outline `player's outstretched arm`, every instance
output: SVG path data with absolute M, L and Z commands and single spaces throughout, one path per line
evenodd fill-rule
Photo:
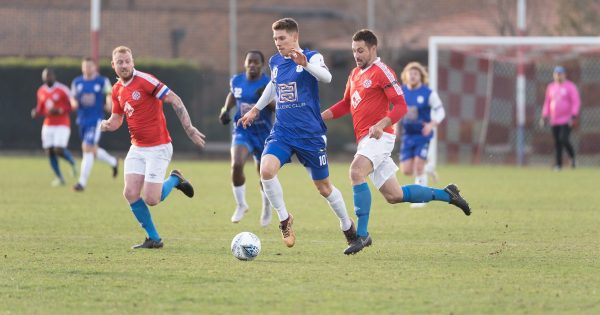
M 266 85 L 266 86 L 261 96 L 255 105 L 243 116 L 240 119 L 237 123 L 237 125 L 240 125 L 246 128 L 252 124 L 252 123 L 259 114 L 260 110 L 264 109 L 267 105 L 274 101 L 275 95 L 275 90 L 271 81 Z
M 192 142 L 198 146 L 203 148 L 205 144 L 205 135 L 192 125 L 191 120 L 187 111 L 182 101 L 179 96 L 172 91 L 165 97 L 164 101 L 172 105 L 186 133 Z
M 430 113 L 431 118 L 429 123 L 424 124 L 422 132 L 423 136 L 429 136 L 434 129 L 442 122 L 445 117 L 445 111 L 439 95 L 433 90 L 429 97 Z
M 238 126 L 240 125 L 246 128 L 251 125 L 256 118 L 259 114 L 259 109 L 255 106 L 254 106 L 245 114 L 238 120 L 237 124 Z
M 321 113 L 321 117 L 323 120 L 336 119 L 341 117 L 349 113 L 350 113 L 350 103 L 348 99 L 345 98 L 340 101 Z
M 71 96 L 70 101 L 72 109 L 72 111 L 77 111 L 79 107 L 79 103 L 76 98 L 72 97 Z
M 219 118 L 220 122 L 224 125 L 228 125 L 231 120 L 231 117 L 229 116 L 229 112 L 232 108 L 236 106 L 236 102 L 235 98 L 231 92 L 229 92 L 226 98 L 225 103 L 221 110 Z
M 307 61 L 305 55 L 301 51 L 294 49 L 292 52 L 291 57 L 296 64 L 300 65 L 316 78 L 319 82 L 330 83 L 332 79 L 332 76 L 328 69 L 325 65 L 323 57 L 321 54 L 315 54 Z
M 123 116 L 119 114 L 114 113 L 113 112 L 109 118 L 109 119 L 101 121 L 101 131 L 103 132 L 110 131 L 114 131 L 118 129 L 122 124 L 123 120 Z

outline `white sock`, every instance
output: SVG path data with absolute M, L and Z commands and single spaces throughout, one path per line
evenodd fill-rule
M 232 185 L 233 194 L 238 208 L 247 208 L 247 204 L 245 196 L 245 189 L 246 187 L 244 183 L 243 185 L 239 186 L 234 186 Z
M 113 167 L 117 165 L 117 160 L 114 156 L 110 155 L 107 151 L 102 148 L 98 147 L 97 150 L 97 158 L 102 161 L 108 164 Z
M 286 220 L 289 216 L 289 215 L 286 209 L 285 203 L 283 199 L 283 193 L 282 188 L 277 176 L 276 176 L 269 180 L 261 179 L 263 186 L 264 193 L 267 195 L 268 199 L 277 212 L 280 222 Z
M 344 200 L 342 195 L 340 191 L 336 187 L 332 185 L 332 191 L 330 195 L 326 198 L 331 208 L 336 215 L 340 221 L 340 228 L 344 231 L 348 230 L 351 226 L 351 221 L 348 215 Z
M 267 196 L 263 190 L 261 188 L 262 204 L 262 209 L 265 210 L 270 210 L 271 204 Z
M 81 169 L 80 173 L 79 184 L 80 184 L 85 187 L 87 183 L 90 174 L 94 163 L 94 154 L 91 152 L 84 152 L 83 155 L 81 165 Z
M 423 186 L 427 186 L 428 184 L 428 177 L 426 173 L 425 173 L 421 175 L 417 175 L 415 178 L 415 184 Z

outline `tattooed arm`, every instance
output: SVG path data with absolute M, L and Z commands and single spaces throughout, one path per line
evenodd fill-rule
M 205 144 L 205 135 L 192 125 L 191 120 L 185 106 L 179 96 L 172 91 L 170 91 L 168 95 L 164 98 L 164 102 L 168 103 L 172 105 L 186 133 L 192 142 L 198 146 L 202 148 Z

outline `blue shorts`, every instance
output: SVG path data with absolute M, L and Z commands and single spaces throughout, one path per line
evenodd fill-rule
M 420 136 L 422 135 L 416 135 L 412 136 L 408 135 L 402 137 L 402 142 L 400 152 L 400 161 L 403 161 L 417 157 L 418 157 L 424 160 L 427 160 L 430 137 Z
M 256 161 L 259 161 L 261 156 L 264 149 L 265 141 L 269 134 L 269 133 L 260 134 L 256 134 L 242 131 L 235 131 L 232 137 L 232 146 L 236 146 L 241 145 L 245 146 L 248 150 L 253 156 Z
M 96 145 L 99 143 L 101 134 L 100 123 L 99 119 L 96 123 L 81 125 L 79 127 L 80 136 L 82 143 L 89 145 Z
M 267 138 L 263 155 L 272 154 L 278 158 L 282 166 L 287 163 L 291 162 L 291 156 L 295 154 L 300 162 L 309 170 L 311 177 L 314 181 L 324 179 L 329 177 L 328 165 L 326 149 L 326 141 L 324 137 L 319 137 L 303 139 L 295 139 L 292 141 L 287 141 L 275 136 L 271 135 Z

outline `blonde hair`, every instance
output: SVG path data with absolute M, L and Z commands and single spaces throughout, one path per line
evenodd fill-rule
M 423 65 L 418 62 L 409 62 L 404 68 L 401 74 L 401 79 L 403 83 L 404 84 L 408 84 L 408 78 L 409 74 L 408 74 L 410 70 L 414 69 L 420 72 L 421 78 L 421 83 L 424 84 L 428 84 L 428 74 L 426 69 Z
M 125 46 L 119 46 L 115 48 L 114 48 L 112 52 L 112 56 L 114 59 L 114 56 L 118 53 L 130 53 L 132 56 L 132 52 L 131 49 Z

